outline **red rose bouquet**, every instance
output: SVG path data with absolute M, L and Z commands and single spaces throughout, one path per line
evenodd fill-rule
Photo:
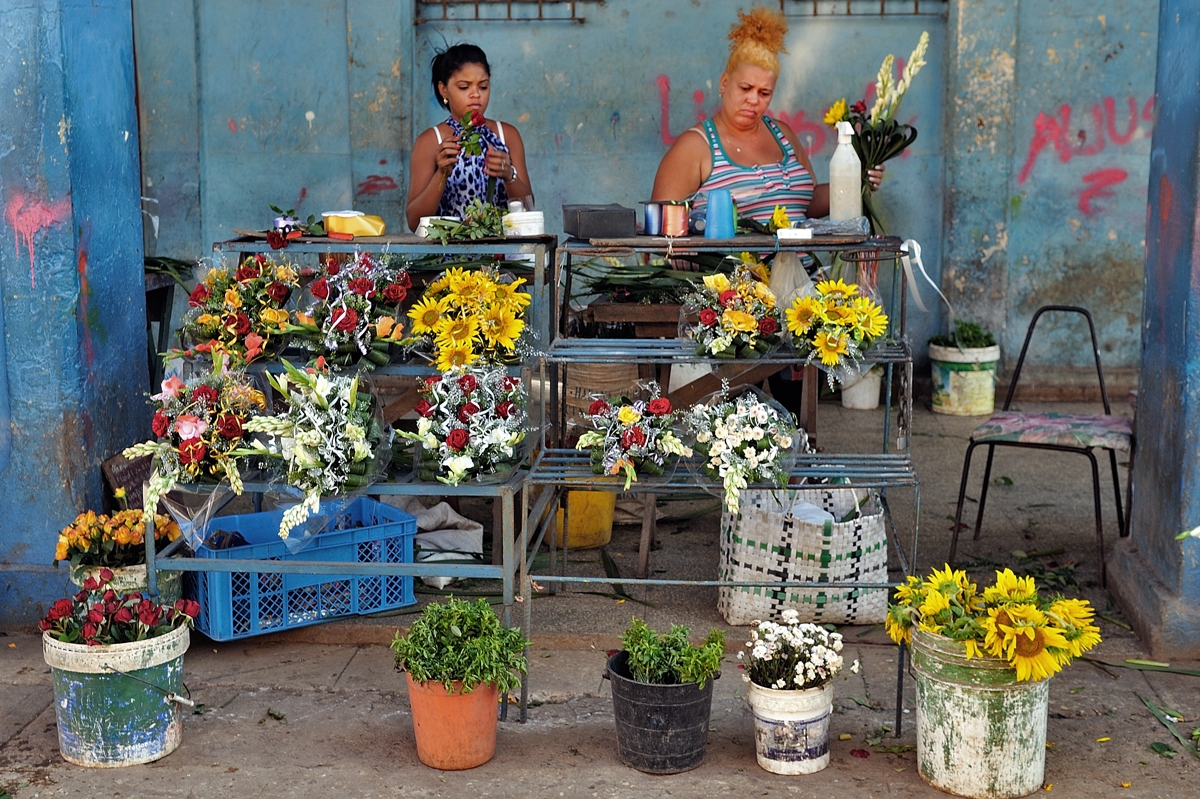
M 469 367 L 421 379 L 418 385 L 420 397 L 416 410 L 420 417 L 416 434 L 401 432 L 401 436 L 419 442 L 423 448 L 417 477 L 455 485 L 469 479 L 499 479 L 511 472 L 525 457 L 521 445 L 525 438 L 527 394 L 524 384 L 517 378 L 506 375 L 502 367 L 482 369 Z
M 279 348 L 289 327 L 289 313 L 284 308 L 299 283 L 299 270 L 288 262 L 277 262 L 261 253 L 246 258 L 235 270 L 214 267 L 203 277 L 189 296 L 190 310 L 181 323 L 181 333 L 190 347 L 181 354 L 207 353 L 216 364 L 228 355 L 229 365 L 241 366 Z
M 170 607 L 159 605 L 140 593 L 118 594 L 107 586 L 113 577 L 112 571 L 103 568 L 98 579 L 89 576 L 84 582 L 83 589 L 70 598 L 56 601 L 39 624 L 39 628 L 61 642 L 94 646 L 133 642 L 162 636 L 184 625 L 191 627 L 200 612 L 200 604 L 183 598 Z
M 597 398 L 583 416 L 594 428 L 580 436 L 576 449 L 590 449 L 592 470 L 597 474 L 624 474 L 626 491 L 639 473 L 661 477 L 670 458 L 691 455 L 692 451 L 676 435 L 673 428 L 678 418 L 669 400 L 660 396 L 660 386 L 652 381 L 647 386 L 650 393 L 650 400 L 632 400 L 623 396 L 606 399 Z
M 757 359 L 779 345 L 782 328 L 780 313 L 776 305 L 776 298 L 766 284 L 756 279 L 746 262 L 739 260 L 731 275 L 717 273 L 703 277 L 703 284 L 685 297 L 681 328 L 682 335 L 695 341 L 697 355 L 728 359 Z
M 242 492 L 236 451 L 242 443 L 247 423 L 264 412 L 267 406 L 264 394 L 250 385 L 242 374 L 217 369 L 209 375 L 195 377 L 185 381 L 174 375 L 163 381 L 161 392 L 151 398 L 157 403 L 151 426 L 156 439 L 127 448 L 123 454 L 128 460 L 147 454 L 155 457 L 144 514 L 147 521 L 156 510 L 159 499 L 181 482 L 219 482 L 227 478 L 236 494 Z
M 403 339 L 404 326 L 401 309 L 412 283 L 407 270 L 394 259 L 382 260 L 363 253 L 356 253 L 353 259 L 345 265 L 330 262 L 308 289 L 313 301 L 305 312 L 296 312 L 296 323 L 289 329 L 302 337 L 307 346 L 334 368 L 346 368 L 358 364 L 367 369 L 388 364 L 391 348 Z

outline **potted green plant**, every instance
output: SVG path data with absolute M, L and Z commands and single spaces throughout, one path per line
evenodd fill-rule
M 932 375 L 932 410 L 937 413 L 965 416 L 989 415 L 994 411 L 995 377 L 1001 353 L 993 335 L 975 322 L 955 319 L 953 333 L 935 336 L 928 341 Z
M 712 697 L 712 681 L 720 676 L 719 668 L 724 652 L 724 633 L 713 629 L 701 645 L 695 647 L 689 640 L 690 628 L 674 625 L 668 634 L 659 635 L 642 620 L 634 618 L 624 633 L 623 649 L 609 657 L 604 676 L 611 681 L 619 756 L 623 763 L 646 773 L 663 774 L 677 773 L 696 768 L 704 759 Z
M 406 673 L 418 755 L 423 764 L 442 770 L 464 770 L 484 764 L 494 756 L 496 744 L 498 694 L 509 691 L 519 686 L 518 673 L 527 673 L 527 663 L 524 652 L 529 643 L 519 629 L 503 627 L 486 599 L 470 602 L 451 597 L 444 603 L 429 604 L 404 637 L 398 630 L 391 646 L 395 654 L 395 666 Z

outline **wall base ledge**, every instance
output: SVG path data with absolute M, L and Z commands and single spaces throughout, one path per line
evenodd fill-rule
M 1149 649 L 1151 657 L 1162 660 L 1181 659 L 1200 659 L 1200 605 L 1171 591 L 1143 558 L 1131 538 L 1119 539 L 1107 561 L 1107 587 L 1142 643 Z

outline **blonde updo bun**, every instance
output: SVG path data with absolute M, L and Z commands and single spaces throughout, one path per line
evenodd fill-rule
M 738 12 L 739 22 L 733 26 L 728 36 L 731 52 L 725 68 L 726 74 L 732 73 L 739 65 L 748 64 L 765 69 L 777 75 L 780 71 L 778 56 L 779 52 L 787 52 L 784 42 L 788 27 L 783 13 L 756 6 L 748 13 Z

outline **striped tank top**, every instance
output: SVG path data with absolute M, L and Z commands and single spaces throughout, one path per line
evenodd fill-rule
M 763 120 L 781 148 L 783 156 L 779 162 L 753 166 L 743 166 L 730 161 L 722 147 L 714 124 L 711 119 L 704 121 L 698 130 L 704 134 L 709 144 L 712 155 L 712 167 L 710 175 L 700 186 L 692 207 L 703 213 L 707 203 L 707 192 L 713 189 L 729 189 L 740 216 L 748 216 L 756 221 L 764 224 L 770 221 L 776 205 L 783 206 L 793 221 L 805 216 L 813 195 L 815 184 L 813 177 L 797 157 L 793 147 L 772 119 L 764 116 Z

